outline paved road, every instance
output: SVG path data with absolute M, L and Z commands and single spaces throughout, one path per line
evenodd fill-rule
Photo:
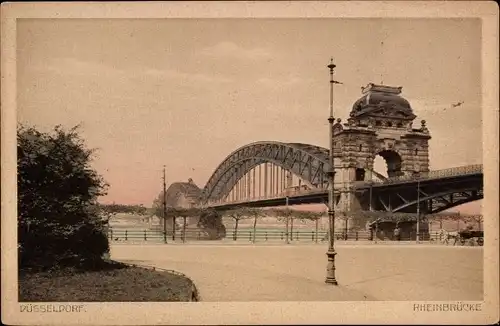
M 377 300 L 483 300 L 483 251 L 481 247 L 454 247 L 404 244 L 398 245 L 342 245 L 337 247 L 337 272 L 338 288 L 324 283 L 326 268 L 325 245 L 255 245 L 152 245 L 113 244 L 111 248 L 111 259 L 180 271 L 193 279 L 201 294 L 202 301 L 346 301 Z

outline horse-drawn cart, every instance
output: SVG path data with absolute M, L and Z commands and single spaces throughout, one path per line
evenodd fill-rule
M 484 242 L 484 235 L 483 231 L 479 231 L 470 229 L 459 231 L 455 231 L 449 232 L 443 229 L 442 228 L 438 234 L 440 241 L 447 245 L 449 244 L 451 239 L 453 245 L 459 244 L 462 245 L 466 245 L 466 243 L 472 246 L 478 245 L 479 246 L 483 246 Z
M 465 230 L 458 232 L 459 237 L 459 241 L 461 245 L 465 245 L 468 241 L 470 245 L 476 245 L 483 246 L 484 242 L 484 232 L 482 231 L 470 230 Z

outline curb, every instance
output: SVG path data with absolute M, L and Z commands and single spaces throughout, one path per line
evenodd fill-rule
M 116 261 L 118 262 L 131 267 L 137 267 L 155 271 L 165 272 L 168 273 L 183 277 L 189 280 L 191 284 L 191 292 L 189 296 L 190 298 L 188 302 L 197 302 L 201 301 L 201 297 L 199 292 L 194 282 L 191 278 L 184 274 L 180 272 L 173 270 L 171 270 L 160 268 L 154 266 L 135 264 L 127 263 L 120 261 Z

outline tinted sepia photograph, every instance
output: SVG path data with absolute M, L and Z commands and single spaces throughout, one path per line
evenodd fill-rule
M 488 275 L 498 276 L 498 257 L 488 261 L 486 254 L 498 254 L 498 180 L 498 154 L 486 155 L 499 140 L 485 140 L 485 123 L 498 124 L 498 101 L 485 105 L 484 74 L 484 21 L 475 15 L 447 17 L 299 17 L 182 17 L 37 17 L 30 15 L 15 19 L 15 42 L 9 54 L 15 56 L 13 85 L 15 106 L 10 116 L 2 110 L 2 185 L 18 184 L 9 201 L 2 190 L 2 271 L 9 256 L 10 281 L 2 278 L 2 290 L 8 282 L 16 313 L 27 318 L 46 315 L 56 324 L 95 320 L 99 303 L 144 304 L 186 303 L 191 310 L 202 304 L 355 303 L 406 302 L 407 314 L 420 314 L 428 322 L 441 314 L 485 321 L 486 309 L 498 308 L 498 291 L 487 296 Z M 126 306 L 119 307 L 126 324 L 145 323 Z M 384 315 L 372 319 L 360 304 L 353 309 L 365 315 L 364 323 L 384 322 Z M 173 323 L 164 312 L 146 323 Z M 16 161 L 6 166 L 7 148 L 15 150 Z M 238 323 L 266 323 L 247 314 Z M 310 323 L 305 311 L 297 323 Z M 498 312 L 488 315 L 491 322 L 498 321 Z M 5 134 L 10 133 L 13 145 L 6 145 Z M 14 175 L 4 182 L 4 172 Z M 212 323 L 226 323 L 212 316 Z M 497 189 L 490 195 L 486 185 Z M 197 322 L 186 318 L 181 324 Z

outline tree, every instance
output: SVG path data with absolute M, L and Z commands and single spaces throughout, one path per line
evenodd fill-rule
M 463 221 L 463 216 L 460 216 L 460 213 L 456 212 L 442 212 L 438 213 L 428 214 L 425 216 L 430 223 L 437 222 L 439 223 L 439 229 L 443 229 L 443 222 L 447 220 L 456 221 L 459 223 L 462 219 Z
M 194 208 L 168 208 L 167 211 L 167 217 L 169 217 L 173 219 L 172 224 L 176 223 L 176 217 L 182 217 L 183 219 L 182 232 L 182 239 L 184 243 L 185 241 L 186 229 L 187 221 L 187 217 L 190 217 L 201 216 L 205 210 L 204 209 Z M 175 227 L 173 227 L 173 240 L 175 240 Z
M 160 218 L 160 225 L 162 226 L 166 238 L 166 233 L 170 227 L 171 229 L 173 224 L 172 218 L 173 219 L 176 217 L 171 214 L 169 216 L 168 212 L 166 217 L 165 215 L 164 210 L 164 204 L 165 200 L 164 193 L 162 190 L 158 195 L 153 201 L 151 211 L 153 213 L 151 214 Z M 171 207 L 167 207 L 167 210 L 172 208 Z
M 103 220 L 104 220 L 106 225 L 109 226 L 111 220 L 115 217 L 117 213 L 105 206 L 101 205 L 98 204 L 99 209 Z
M 153 215 L 155 215 L 159 217 L 164 217 L 164 211 L 163 213 L 164 207 L 163 208 L 164 199 L 164 195 L 162 190 L 158 195 L 153 201 L 152 205 L 152 209 Z
M 482 214 L 475 214 L 471 215 L 465 216 L 466 220 L 471 223 L 476 224 L 477 230 L 482 230 L 483 216 Z M 474 226 L 473 227 L 474 229 Z
M 276 216 L 278 221 L 285 220 L 285 238 L 287 244 L 291 240 L 293 240 L 293 233 L 294 219 L 299 219 L 303 220 L 304 211 L 295 210 L 287 207 L 285 208 L 277 208 L 269 210 L 274 216 Z
M 233 209 L 225 211 L 222 214 L 229 217 L 233 219 L 235 223 L 234 225 L 233 236 L 233 240 L 236 241 L 237 239 L 237 235 L 239 223 L 240 220 L 245 219 L 250 217 L 248 213 L 247 209 L 239 207 Z
M 442 214 L 433 214 L 429 216 L 428 217 L 431 222 L 438 221 L 439 223 L 439 228 L 440 230 L 443 229 L 443 222 L 447 217 L 446 215 Z
M 288 208 L 275 208 L 265 211 L 270 215 L 276 216 L 278 220 L 285 219 L 286 225 L 286 242 L 288 243 L 289 239 L 288 226 L 290 220 L 291 228 L 290 233 L 292 233 L 292 239 L 293 237 L 293 219 L 299 219 L 300 221 L 311 220 L 315 221 L 316 227 L 316 235 L 318 232 L 318 226 L 319 220 L 324 214 L 324 212 L 302 211 L 292 209 Z
M 317 243 L 318 239 L 318 235 L 319 221 L 324 214 L 324 212 L 303 211 L 298 211 L 298 219 L 302 221 L 306 220 L 310 220 L 315 221 L 315 233 L 316 235 L 315 240 Z
M 456 222 L 456 230 L 459 231 L 460 231 L 461 227 L 461 222 L 463 223 L 467 223 L 467 216 L 462 215 L 458 213 L 456 214 L 452 214 L 447 216 L 447 220 L 448 220 Z
M 261 209 L 253 208 L 247 208 L 245 209 L 247 216 L 248 216 L 252 218 L 252 216 L 254 221 L 253 226 L 253 237 L 252 242 L 255 243 L 256 237 L 256 227 L 258 218 L 266 215 Z
M 296 210 L 293 210 L 287 207 L 285 208 L 276 208 L 270 209 L 266 211 L 268 215 L 275 216 L 279 222 L 280 221 L 285 220 L 285 241 L 288 245 L 290 239 L 289 228 L 289 223 L 292 218 L 292 233 L 293 231 L 293 215 Z M 292 237 L 293 239 L 293 234 Z
M 51 133 L 40 132 L 34 128 L 20 125 L 17 131 L 18 195 L 18 232 L 20 269 L 25 268 L 46 269 L 65 265 L 70 266 L 87 267 L 94 266 L 101 261 L 103 254 L 109 251 L 109 246 L 105 228 L 107 222 L 103 216 L 103 212 L 97 203 L 97 198 L 105 194 L 108 186 L 97 172 L 92 169 L 90 165 L 94 151 L 87 148 L 77 132 L 78 126 L 66 131 L 57 125 Z

